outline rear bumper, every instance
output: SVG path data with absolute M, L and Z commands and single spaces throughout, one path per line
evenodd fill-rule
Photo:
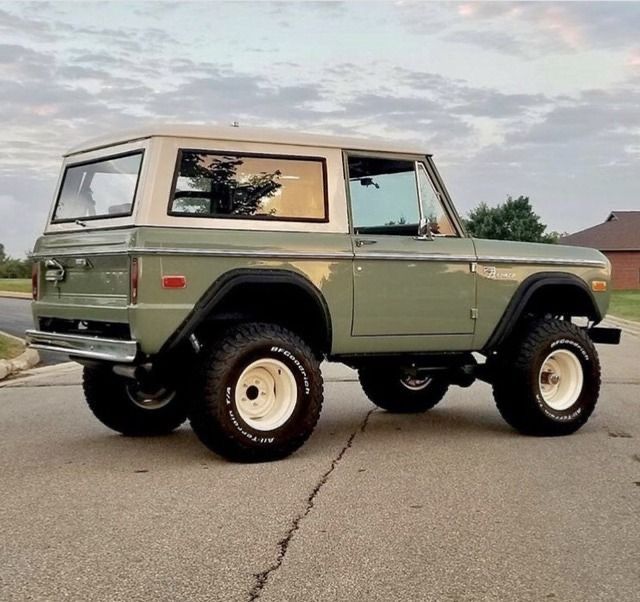
M 35 330 L 26 330 L 26 339 L 31 347 L 48 351 L 64 353 L 72 357 L 83 358 L 121 363 L 133 363 L 139 349 L 136 341 L 121 340 L 77 335 L 54 333 Z
M 617 328 L 594 327 L 588 329 L 587 332 L 594 343 L 611 344 L 619 344 L 621 339 L 621 329 Z

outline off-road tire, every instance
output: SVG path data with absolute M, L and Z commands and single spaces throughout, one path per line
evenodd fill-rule
M 179 391 L 175 393 L 168 403 L 156 409 L 144 408 L 134 403 L 128 391 L 136 382 L 116 374 L 108 367 L 85 367 L 83 373 L 83 387 L 86 400 L 92 412 L 105 426 L 126 436 L 146 436 L 165 435 L 173 431 L 186 420 L 188 408 L 186 395 Z
M 568 321 L 552 319 L 532 322 L 498 357 L 494 364 L 493 391 L 498 410 L 507 423 L 523 434 L 538 436 L 560 436 L 572 434 L 585 424 L 593 412 L 598 399 L 600 386 L 600 364 L 596 349 L 585 331 Z M 582 386 L 576 385 L 576 391 L 581 388 L 577 398 L 569 407 L 559 410 L 546 403 L 541 390 L 541 368 L 550 355 L 559 350 L 567 350 L 578 360 L 582 374 Z
M 299 336 L 279 325 L 267 323 L 247 323 L 232 327 L 221 337 L 210 345 L 203 359 L 200 377 L 202 393 L 194 403 L 189 418 L 194 431 L 199 438 L 209 449 L 230 460 L 240 462 L 257 462 L 278 460 L 296 451 L 310 436 L 319 418 L 323 400 L 323 381 L 318 360 L 311 349 Z M 242 374 L 257 361 L 274 361 L 282 363 L 296 384 L 292 412 L 284 423 L 270 430 L 259 430 L 242 418 L 236 395 Z M 274 397 L 278 393 L 274 385 Z
M 412 390 L 401 384 L 402 372 L 398 370 L 386 370 L 379 367 L 364 367 L 359 369 L 359 379 L 364 392 L 371 402 L 377 406 L 389 412 L 396 413 L 421 413 L 430 410 L 442 400 L 449 388 L 449 383 L 437 378 L 432 378 L 425 387 L 417 390 Z

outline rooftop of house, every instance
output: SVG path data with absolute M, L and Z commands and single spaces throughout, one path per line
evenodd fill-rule
M 605 222 L 561 238 L 559 242 L 563 244 L 596 248 L 601 251 L 640 251 L 640 211 L 612 211 Z

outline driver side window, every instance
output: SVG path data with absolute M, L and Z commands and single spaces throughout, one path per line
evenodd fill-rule
M 420 219 L 415 167 L 414 161 L 358 156 L 348 156 L 349 184 L 354 232 L 358 234 L 372 234 L 416 236 Z

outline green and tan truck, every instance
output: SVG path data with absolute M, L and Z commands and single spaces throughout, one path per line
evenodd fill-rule
M 32 347 L 64 353 L 84 366 L 84 390 L 90 410 L 107 426 L 128 436 L 170 433 L 188 418 L 199 439 L 213 451 L 238 462 L 284 458 L 304 443 L 316 425 L 324 398 L 320 361 L 342 362 L 357 369 L 365 393 L 375 405 L 393 412 L 426 412 L 442 399 L 451 385 L 470 386 L 477 377 L 492 384 L 498 409 L 508 423 L 524 434 L 566 435 L 580 428 L 592 413 L 600 390 L 600 365 L 594 343 L 618 343 L 620 331 L 596 326 L 607 312 L 611 266 L 603 255 L 592 249 L 469 238 L 430 155 L 400 144 L 239 127 L 157 126 L 89 141 L 66 154 L 46 228 L 34 247 L 33 297 L 35 328 L 26 333 Z

